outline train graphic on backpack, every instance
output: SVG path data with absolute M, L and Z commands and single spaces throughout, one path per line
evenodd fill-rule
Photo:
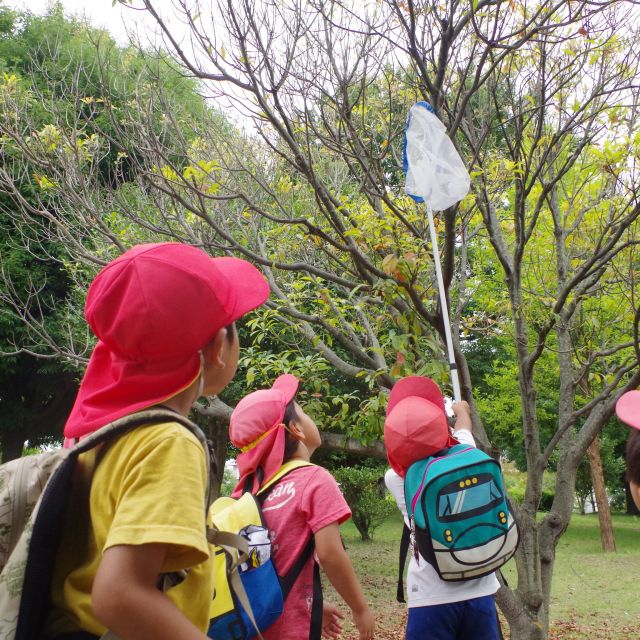
M 434 567 L 441 579 L 448 581 L 470 580 L 487 575 L 504 565 L 514 554 L 519 542 L 519 533 L 507 499 L 499 463 L 477 448 L 463 444 L 458 444 L 434 456 L 417 461 L 409 467 L 405 479 L 405 499 L 415 543 L 421 555 Z

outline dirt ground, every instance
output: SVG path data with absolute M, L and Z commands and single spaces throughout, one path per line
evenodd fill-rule
M 579 622 L 574 619 L 554 620 L 549 631 L 548 640 L 640 640 L 640 626 L 633 625 L 612 630 L 609 627 L 608 621 L 601 616 L 594 615 L 592 620 Z M 404 605 L 389 603 L 388 605 L 380 606 L 373 605 L 377 623 L 376 640 L 404 640 L 404 632 L 406 621 L 406 610 Z M 347 617 L 344 624 L 344 631 L 341 637 L 345 640 L 358 640 L 358 635 Z M 503 635 L 505 640 L 519 640 L 510 636 L 507 623 L 502 620 Z

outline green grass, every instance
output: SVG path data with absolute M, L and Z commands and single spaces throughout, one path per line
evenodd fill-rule
M 587 638 L 591 640 L 637 640 L 640 636 L 640 517 L 618 515 L 613 518 L 617 552 L 608 555 L 601 551 L 598 519 L 597 515 L 574 515 L 569 528 L 562 538 L 557 550 L 551 601 L 551 628 L 549 638 L 555 640 L 575 640 Z M 362 543 L 354 526 L 349 521 L 341 528 L 346 547 L 365 590 L 369 602 L 375 612 L 379 627 L 378 640 L 402 640 L 406 617 L 405 606 L 395 602 L 398 550 L 401 531 L 401 520 L 393 516 L 374 532 L 374 540 L 370 543 Z M 505 568 L 504 573 L 510 585 L 516 585 L 515 565 L 512 561 Z M 324 578 L 326 598 L 341 603 Z M 355 638 L 350 624 L 345 624 L 344 638 Z

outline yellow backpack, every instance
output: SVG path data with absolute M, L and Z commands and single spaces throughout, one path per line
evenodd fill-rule
M 210 611 L 210 624 L 208 635 L 216 640 L 248 640 L 256 637 L 262 639 L 261 633 L 274 623 L 282 613 L 285 599 L 305 564 L 312 555 L 315 547 L 313 535 L 286 576 L 279 577 L 271 557 L 272 549 L 268 531 L 262 513 L 261 506 L 274 484 L 296 468 L 314 465 L 300 460 L 293 460 L 284 464 L 260 490 L 256 496 L 246 491 L 240 498 L 221 497 L 214 501 L 209 510 L 209 523 L 216 531 L 214 558 L 215 585 Z M 246 548 L 238 549 L 237 535 L 246 540 Z M 225 535 L 229 535 L 229 545 L 225 540 Z

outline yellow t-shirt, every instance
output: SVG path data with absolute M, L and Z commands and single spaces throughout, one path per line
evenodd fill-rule
M 47 620 L 47 637 L 80 629 L 101 636 L 106 630 L 93 615 L 91 603 L 91 588 L 104 550 L 115 545 L 139 545 L 153 543 L 170 544 L 163 573 L 191 567 L 187 579 L 165 593 L 191 621 L 205 632 L 208 626 L 209 609 L 213 591 L 213 562 L 205 534 L 205 497 L 207 482 L 205 458 L 202 446 L 194 435 L 178 423 L 165 423 L 137 428 L 119 438 L 105 450 L 83 454 L 77 466 L 71 504 L 75 507 L 67 514 L 52 583 L 52 609 Z M 91 483 L 88 479 L 97 455 L 101 457 Z

